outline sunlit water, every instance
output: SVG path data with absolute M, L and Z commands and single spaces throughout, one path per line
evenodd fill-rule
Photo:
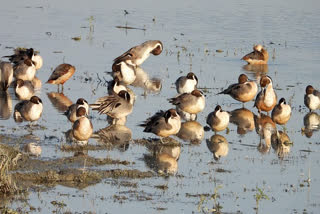
M 273 79 L 278 98 L 285 97 L 292 107 L 293 114 L 285 129 L 293 144 L 288 155 L 281 160 L 272 148 L 264 155 L 257 150 L 260 139 L 255 130 L 243 135 L 237 134 L 237 127 L 233 124 L 229 125 L 230 132 L 220 132 L 229 141 L 229 153 L 216 162 L 205 141 L 215 134 L 211 131 L 205 132 L 205 136 L 200 145 L 195 145 L 179 140 L 182 144 L 177 176 L 167 178 L 159 177 L 148 179 L 127 180 L 137 184 L 137 188 L 118 185 L 123 179 L 114 180 L 108 179 L 96 185 L 79 190 L 61 186 L 57 186 L 47 191 L 38 193 L 30 191 L 28 204 L 36 208 L 35 212 L 47 213 L 57 209 L 49 202 L 53 200 L 62 201 L 68 206 L 63 211 L 79 212 L 90 211 L 98 213 L 139 212 L 189 213 L 213 208 L 215 202 L 208 197 L 208 201 L 199 206 L 200 194 L 214 194 L 215 188 L 220 196 L 215 200 L 220 204 L 222 212 L 234 213 L 239 211 L 243 213 L 254 213 L 256 190 L 260 187 L 270 200 L 263 199 L 259 203 L 258 213 L 318 213 L 320 207 L 319 176 L 319 132 L 315 131 L 309 139 L 300 130 L 304 127 L 303 118 L 308 112 L 303 103 L 305 87 L 310 84 L 319 89 L 320 30 L 318 26 L 320 19 L 319 1 L 228 1 L 214 1 L 196 2 L 188 1 L 130 1 L 126 2 L 52 1 L 13 1 L 4 3 L 0 9 L 0 24 L 3 28 L 0 32 L 0 55 L 9 55 L 13 51 L 6 47 L 32 47 L 39 51 L 44 59 L 44 66 L 36 73 L 44 85 L 38 93 L 43 101 L 44 109 L 42 118 L 36 123 L 46 128 L 33 130 L 32 134 L 38 138 L 42 149 L 41 159 L 51 159 L 70 156 L 74 154 L 60 151 L 59 147 L 65 140 L 64 132 L 70 129 L 71 125 L 67 120 L 52 104 L 46 95 L 57 90 L 57 86 L 44 84 L 55 67 L 63 62 L 73 64 L 77 70 L 73 77 L 65 84 L 64 95 L 74 103 L 81 96 L 91 103 L 108 92 L 104 79 L 111 80 L 107 72 L 111 71 L 112 60 L 133 46 L 150 39 L 160 39 L 164 45 L 164 52 L 158 56 L 151 56 L 141 67 L 152 77 L 162 78 L 162 89 L 160 93 L 143 95 L 145 90 L 132 87 L 137 97 L 133 112 L 128 118 L 126 125 L 132 130 L 132 139 L 155 137 L 151 134 L 143 133 L 138 124 L 160 109 L 165 110 L 172 107 L 167 100 L 177 94 L 173 84 L 178 77 L 191 71 L 198 75 L 200 88 L 206 88 L 206 108 L 198 117 L 197 121 L 205 127 L 206 116 L 219 104 L 226 110 L 230 111 L 241 108 L 242 104 L 225 95 L 215 95 L 220 91 L 236 81 L 240 73 L 247 73 L 251 79 L 259 79 L 259 73 L 247 71 L 242 67 L 246 64 L 239 58 L 252 50 L 252 44 L 261 43 L 267 47 L 270 56 L 269 65 L 263 70 Z M 97 169 L 129 168 L 143 171 L 152 170 L 145 164 L 143 156 L 149 153 L 144 146 L 130 144 L 126 151 L 117 150 L 93 152 L 89 151 L 88 155 L 95 157 L 108 157 L 136 162 L 128 167 L 108 165 Z M 0 121 L 0 133 L 21 136 L 30 134 L 29 129 L 23 129 L 28 123 L 16 124 L 11 115 L 7 113 Z M 94 112 L 90 113 L 95 131 L 108 126 L 104 116 Z M 9 93 L 13 108 L 18 101 L 11 87 Z M 24 207 L 23 202 L 16 201 L 6 205 L 13 208 Z M 145 30 L 128 30 L 115 28 L 127 25 Z M 257 110 L 253 108 L 253 101 L 245 104 L 246 108 L 257 114 Z M 121 203 L 114 199 L 114 195 L 128 197 Z M 154 187 L 158 185 L 169 185 L 166 191 Z M 81 36 L 81 41 L 75 41 L 70 38 Z M 150 197 L 150 200 L 138 200 L 139 197 Z M 90 139 L 89 144 L 95 144 L 96 140 Z M 310 186 L 306 181 L 310 175 L 311 181 Z M 216 169 L 224 169 L 228 172 L 220 172 Z M 128 15 L 124 15 L 124 10 L 129 11 Z M 222 54 L 215 51 L 221 48 Z M 280 131 L 284 128 L 277 126 Z

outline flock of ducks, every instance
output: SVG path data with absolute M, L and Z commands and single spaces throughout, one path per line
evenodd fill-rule
M 68 119 L 72 124 L 72 135 L 75 140 L 86 143 L 93 134 L 93 126 L 88 116 L 90 108 L 100 114 L 106 114 L 112 124 L 125 125 L 127 116 L 133 112 L 135 96 L 132 90 L 126 86 L 136 84 L 140 81 L 147 87 L 159 89 L 162 85 L 157 81 L 143 78 L 138 81 L 138 73 L 143 71 L 140 66 L 151 54 L 156 55 L 162 54 L 163 46 L 162 42 L 158 40 L 150 40 L 132 48 L 113 60 L 112 71 L 113 81 L 109 81 L 108 95 L 100 98 L 90 105 L 85 99 L 79 98 L 76 103 L 69 106 L 65 114 Z M 31 48 L 29 49 L 16 49 L 13 55 L 5 56 L 10 62 L 0 62 L 0 89 L 6 91 L 12 84 L 18 99 L 23 100 L 15 106 L 13 115 L 16 122 L 29 121 L 36 121 L 41 117 L 43 108 L 41 99 L 34 95 L 36 89 L 41 88 L 41 82 L 36 76 L 36 71 L 42 67 L 43 63 L 42 57 Z M 259 93 L 257 83 L 250 79 L 244 74 L 240 74 L 237 83 L 232 84 L 218 94 L 230 95 L 234 100 L 244 103 L 254 100 L 254 106 L 258 111 L 258 116 L 254 118 L 258 125 L 258 131 L 268 144 L 272 139 L 273 134 L 276 133 L 276 140 L 283 138 L 287 134 L 276 130 L 276 124 L 285 125 L 291 117 L 291 107 L 286 102 L 285 98 L 281 98 L 277 105 L 277 95 L 274 90 L 272 78 L 264 74 L 259 80 L 260 88 Z M 205 95 L 197 88 L 198 78 L 194 73 L 190 72 L 186 76 L 182 76 L 177 79 L 175 84 L 178 95 L 167 100 L 176 107 L 165 111 L 161 110 L 140 124 L 145 129 L 142 131 L 152 133 L 159 137 L 161 142 L 164 143 L 163 139 L 172 135 L 177 135 L 184 124 L 181 120 L 192 121 L 197 119 L 197 114 L 203 111 L 206 105 Z M 231 113 L 224 111 L 221 106 L 217 105 L 214 111 L 209 114 L 206 121 L 209 127 L 215 132 L 226 130 L 230 122 L 238 122 L 231 119 Z M 61 64 L 56 67 L 46 83 L 54 84 L 62 86 L 75 73 L 76 68 L 69 64 Z M 241 58 L 251 65 L 267 64 L 269 56 L 267 50 L 261 45 L 255 45 L 252 52 Z M 312 111 L 320 108 L 320 92 L 309 85 L 306 89 L 304 100 L 306 106 Z M 244 108 L 233 112 L 232 115 L 252 113 Z M 242 127 L 238 126 L 238 133 L 244 132 L 248 127 Z M 221 142 L 220 135 L 211 140 Z M 187 130 L 192 130 L 193 126 L 186 127 Z M 217 143 L 213 148 L 219 147 Z M 268 116 L 271 110 L 271 118 Z M 216 159 L 220 155 L 215 155 Z M 265 111 L 268 115 L 263 114 Z

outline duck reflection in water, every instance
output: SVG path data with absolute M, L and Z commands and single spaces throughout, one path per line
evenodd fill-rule
M 58 110 L 58 112 L 63 113 L 67 111 L 69 106 L 71 106 L 73 103 L 69 98 L 62 93 L 54 92 L 49 92 L 51 93 L 47 93 L 47 95 L 54 108 Z
M 286 133 L 281 131 L 276 131 L 278 132 L 273 133 L 271 137 L 271 143 L 272 147 L 275 151 L 278 157 L 278 158 L 282 160 L 285 157 L 290 153 L 291 146 L 293 145 L 289 137 Z
M 227 140 L 224 136 L 217 134 L 216 134 L 211 137 L 212 138 L 206 140 L 209 151 L 213 153 L 213 156 L 216 161 L 217 161 L 221 158 L 219 157 L 224 157 L 228 155 L 229 149 L 229 145 Z
M 313 132 L 318 131 L 320 128 L 320 115 L 319 115 L 315 112 L 309 112 L 309 113 L 305 115 L 303 120 L 304 124 L 304 128 L 302 128 L 302 134 L 305 134 L 307 138 L 311 138 L 313 134 Z
M 262 113 L 261 114 L 257 116 L 255 114 L 254 118 L 256 130 L 257 133 L 260 137 L 260 139 L 258 147 L 258 151 L 263 154 L 265 154 L 269 152 L 270 151 L 271 143 L 271 138 L 272 134 L 276 133 L 277 129 L 276 128 L 276 124 L 272 121 L 271 117 L 268 116 Z M 265 142 L 262 141 L 264 138 Z
M 144 89 L 144 95 L 146 95 L 149 93 L 157 93 L 161 91 L 162 87 L 162 83 L 160 79 L 156 78 L 150 78 L 148 74 L 139 66 L 137 66 L 135 70 L 136 72 L 136 78 L 134 82 L 131 85 L 135 87 L 139 87 Z
M 150 152 L 150 154 L 144 154 L 144 159 L 147 166 L 152 169 L 156 171 L 157 173 L 167 175 L 174 175 L 177 173 L 178 167 L 178 162 L 177 162 L 180 156 L 181 150 L 181 149 L 180 145 L 170 146 L 166 145 L 152 144 L 154 145 L 149 144 L 147 147 Z
M 245 135 L 246 133 L 251 131 L 254 130 L 255 126 L 254 119 L 254 114 L 249 110 L 245 108 L 241 108 L 239 109 L 233 110 L 231 113 L 230 122 L 236 125 L 237 127 L 237 133 L 241 135 Z
M 200 144 L 204 137 L 204 129 L 202 125 L 199 122 L 195 121 L 189 121 L 181 123 L 181 127 L 177 135 L 177 137 L 178 137 L 183 140 L 189 142 L 193 144 Z
M 12 99 L 10 95 L 7 91 L 0 91 L 0 120 L 6 120 L 10 119 L 10 117 L 12 113 Z
M 122 152 L 126 151 L 129 147 L 130 142 L 132 139 L 132 133 L 131 129 L 130 129 L 124 125 L 110 125 L 105 128 L 101 129 L 100 130 L 95 132 L 92 136 L 92 138 L 96 139 L 97 142 L 104 145 L 107 145 L 110 150 L 114 148 L 118 148 Z
M 248 65 L 244 65 L 242 68 L 248 76 L 249 76 L 253 79 L 260 80 L 261 76 L 266 74 L 269 71 L 268 66 L 267 64 L 246 64 Z

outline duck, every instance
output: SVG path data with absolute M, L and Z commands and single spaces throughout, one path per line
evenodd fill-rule
M 62 91 L 63 89 L 63 85 L 67 80 L 71 78 L 71 76 L 75 73 L 76 69 L 75 67 L 70 64 L 65 64 L 65 63 L 57 66 L 50 76 L 47 82 L 47 83 L 52 84 L 57 84 L 58 86 L 58 91 L 59 89 L 59 85 L 62 85 Z
M 230 114 L 227 112 L 222 110 L 221 106 L 219 105 L 217 105 L 214 111 L 209 114 L 206 121 L 213 131 L 217 132 L 225 130 L 228 126 L 230 119 Z
M 320 92 L 317 90 L 312 87 L 314 86 L 308 85 L 306 88 L 306 93 L 304 97 L 304 102 L 307 108 L 308 107 L 310 111 L 310 112 L 316 110 L 320 108 Z
M 113 80 L 108 82 L 108 94 L 111 95 L 117 94 L 122 90 L 127 91 L 129 93 L 130 97 L 130 103 L 133 104 L 134 104 L 136 97 L 136 96 L 133 91 L 128 87 L 122 83 L 121 82 L 118 78 L 119 77 L 115 77 Z
M 151 55 L 149 54 L 157 55 L 161 54 L 161 53 L 163 49 L 163 45 L 161 41 L 157 40 L 150 40 L 141 44 L 134 47 L 133 47 L 118 57 L 114 59 L 114 64 L 117 64 L 121 62 L 124 62 L 135 67 L 140 65 Z
M 22 61 L 21 61 L 13 66 L 14 73 L 14 77 L 17 79 L 27 80 L 31 81 L 34 79 L 36 72 L 35 66 L 34 62 L 30 59 L 26 59 Z
M 7 91 L 7 90 L 12 82 L 13 80 L 13 68 L 11 64 L 12 63 L 1 61 L 0 64 L 0 90 Z
M 181 120 L 179 115 L 175 109 L 170 109 L 166 111 L 167 112 L 161 111 L 157 112 L 156 114 L 149 118 L 141 124 L 138 126 L 145 127 L 143 131 L 148 133 L 152 133 L 160 137 L 160 140 L 163 145 L 164 143 L 162 139 L 178 133 L 181 127 Z
M 198 80 L 197 76 L 192 72 L 189 72 L 186 76 L 182 76 L 177 79 L 175 83 L 177 92 L 178 94 L 189 93 L 190 93 L 197 88 Z
M 130 94 L 126 91 L 125 90 L 121 90 L 118 94 L 115 94 L 99 98 L 94 104 L 90 104 L 90 106 L 93 110 L 97 110 L 100 114 L 106 114 L 111 117 L 114 118 L 114 123 L 116 123 L 118 119 L 119 120 L 123 120 L 123 118 L 127 117 L 132 112 L 133 108 L 133 104 L 130 102 L 131 98 Z
M 285 98 L 281 98 L 279 101 L 279 103 L 273 108 L 271 116 L 273 121 L 278 124 L 281 125 L 282 125 L 286 124 L 289 120 L 291 116 L 291 109 L 290 105 L 286 104 L 286 102 Z
M 257 93 L 258 89 L 256 82 L 248 80 L 248 79 L 247 75 L 243 74 L 240 74 L 238 78 L 238 83 L 231 84 L 228 88 L 217 94 L 227 94 L 229 95 L 236 100 L 241 102 L 243 103 L 248 102 L 254 99 Z
M 14 117 L 15 121 L 20 122 L 21 122 L 24 120 L 34 122 L 32 121 L 36 121 L 41 117 L 43 109 L 42 101 L 39 97 L 35 96 L 33 96 L 29 99 L 31 100 L 26 100 L 22 101 L 15 106 L 14 113 Z
M 15 50 L 14 48 L 14 53 L 13 55 L 3 56 L 3 58 L 8 58 L 10 62 L 14 64 L 18 64 L 20 62 L 26 60 L 24 59 L 28 59 L 32 60 L 32 58 L 34 55 L 34 49 L 32 48 L 27 49 L 25 48 L 16 48 Z
M 76 120 L 73 125 L 72 128 L 73 137 L 77 140 L 80 141 L 88 141 L 88 139 L 92 136 L 93 132 L 93 126 L 90 120 L 86 117 L 86 113 L 87 111 L 85 107 L 81 106 L 80 106 L 77 108 L 76 115 L 79 119 Z
M 33 86 L 31 81 L 26 80 L 26 81 L 19 79 L 17 80 L 16 81 L 15 93 L 16 95 L 20 100 L 28 100 L 33 96 L 35 92 L 34 90 L 34 86 Z
M 248 54 L 241 58 L 245 61 L 249 64 L 267 64 L 269 56 L 267 50 L 260 44 L 256 45 L 254 45 L 253 50 L 254 51 Z
M 176 97 L 169 99 L 169 102 L 177 106 L 177 108 L 181 109 L 181 110 L 190 114 L 197 114 L 205 109 L 205 98 L 203 94 L 200 90 L 195 89 L 190 93 L 184 93 Z
M 217 161 L 222 157 L 224 157 L 228 155 L 229 149 L 229 145 L 227 139 L 223 136 L 218 134 L 214 134 L 216 135 L 211 136 L 210 140 L 207 139 L 207 146 L 210 152 L 214 153 L 213 154 L 214 159 Z
M 79 98 L 76 103 L 69 106 L 66 112 L 64 112 L 64 115 L 67 116 L 68 120 L 73 123 L 80 118 L 77 115 L 77 109 L 80 107 L 84 107 L 86 111 L 86 117 L 89 113 L 89 106 L 88 102 L 84 99 L 83 98 Z
M 113 78 L 115 78 L 117 77 L 123 84 L 128 85 L 132 84 L 136 79 L 136 71 L 134 66 L 123 61 L 119 61 L 121 62 L 115 62 L 112 66 L 112 74 Z
M 254 107 L 256 107 L 258 109 L 259 113 L 262 111 L 264 111 L 268 113 L 270 111 L 274 108 L 277 102 L 277 96 L 273 88 L 272 81 L 271 77 L 265 75 L 261 77 L 260 82 L 261 90 L 256 97 Z

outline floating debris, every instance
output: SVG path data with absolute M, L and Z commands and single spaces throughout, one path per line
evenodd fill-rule
M 72 37 L 72 39 L 76 41 L 80 41 L 81 40 L 81 36 L 77 37 Z

